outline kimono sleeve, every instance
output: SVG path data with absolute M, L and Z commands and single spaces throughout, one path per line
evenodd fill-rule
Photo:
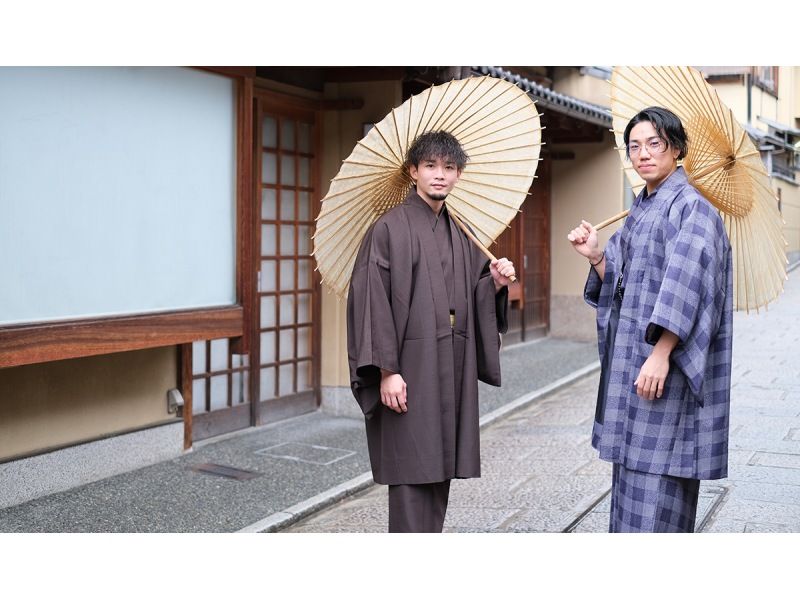
M 725 303 L 729 246 L 723 224 L 715 210 L 704 199 L 686 202 L 679 213 L 680 219 L 670 218 L 667 225 L 664 275 L 645 332 L 645 341 L 654 345 L 665 328 L 679 337 L 680 341 L 672 353 L 671 358 L 684 374 L 690 389 L 702 406 L 703 400 L 702 389 L 708 357 L 718 329 Z
M 618 261 L 620 232 L 616 231 L 609 240 L 604 250 L 605 257 L 604 276 L 602 280 L 593 266 L 589 265 L 589 272 L 584 290 L 584 299 L 590 306 L 595 308 L 607 302 L 602 300 L 611 296 L 613 293 L 615 282 L 618 275 Z
M 508 328 L 507 316 L 508 304 L 508 288 L 504 287 L 499 291 L 495 291 L 494 280 L 490 275 L 487 260 L 475 287 L 475 319 L 478 379 L 485 383 L 496 386 L 501 386 L 501 371 L 499 354 L 500 344 L 500 333 L 505 333 Z
M 399 346 L 391 304 L 391 286 L 388 233 L 384 224 L 379 222 L 364 238 L 355 263 L 348 295 L 347 312 L 347 343 L 351 388 L 364 414 L 369 417 L 380 401 L 379 390 L 382 369 L 399 373 Z

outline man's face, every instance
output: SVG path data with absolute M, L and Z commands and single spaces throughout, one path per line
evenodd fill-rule
M 459 179 L 461 173 L 453 160 L 438 158 L 422 160 L 418 166 L 410 165 L 409 172 L 416 184 L 418 194 L 424 199 L 440 201 L 445 199 L 451 191 Z
M 641 122 L 634 126 L 631 131 L 628 144 L 630 159 L 634 168 L 639 175 L 647 183 L 648 193 L 656 187 L 675 170 L 677 158 L 680 152 L 677 148 L 668 147 L 665 141 L 659 138 L 657 131 L 650 122 Z

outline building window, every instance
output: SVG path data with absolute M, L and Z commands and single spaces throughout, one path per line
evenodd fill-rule
M 779 67 L 773 66 L 758 66 L 754 68 L 754 82 L 756 86 L 778 97 L 778 75 Z

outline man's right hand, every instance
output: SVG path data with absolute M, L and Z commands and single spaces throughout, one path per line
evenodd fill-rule
M 573 247 L 578 253 L 592 261 L 596 261 L 602 255 L 599 249 L 598 237 L 596 229 L 588 222 L 583 220 L 580 225 L 571 231 L 567 236 Z
M 401 375 L 383 370 L 381 370 L 382 377 L 380 387 L 381 400 L 384 405 L 398 413 L 405 413 L 407 410 L 407 397 L 406 390 L 407 386 Z

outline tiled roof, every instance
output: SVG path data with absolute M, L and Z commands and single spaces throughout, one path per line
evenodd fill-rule
M 539 105 L 545 108 L 560 112 L 605 128 L 611 128 L 612 119 L 608 108 L 578 99 L 574 97 L 559 93 L 511 72 L 498 67 L 484 66 L 472 66 L 472 70 L 477 74 L 487 75 L 509 81 L 517 85 L 536 99 Z

